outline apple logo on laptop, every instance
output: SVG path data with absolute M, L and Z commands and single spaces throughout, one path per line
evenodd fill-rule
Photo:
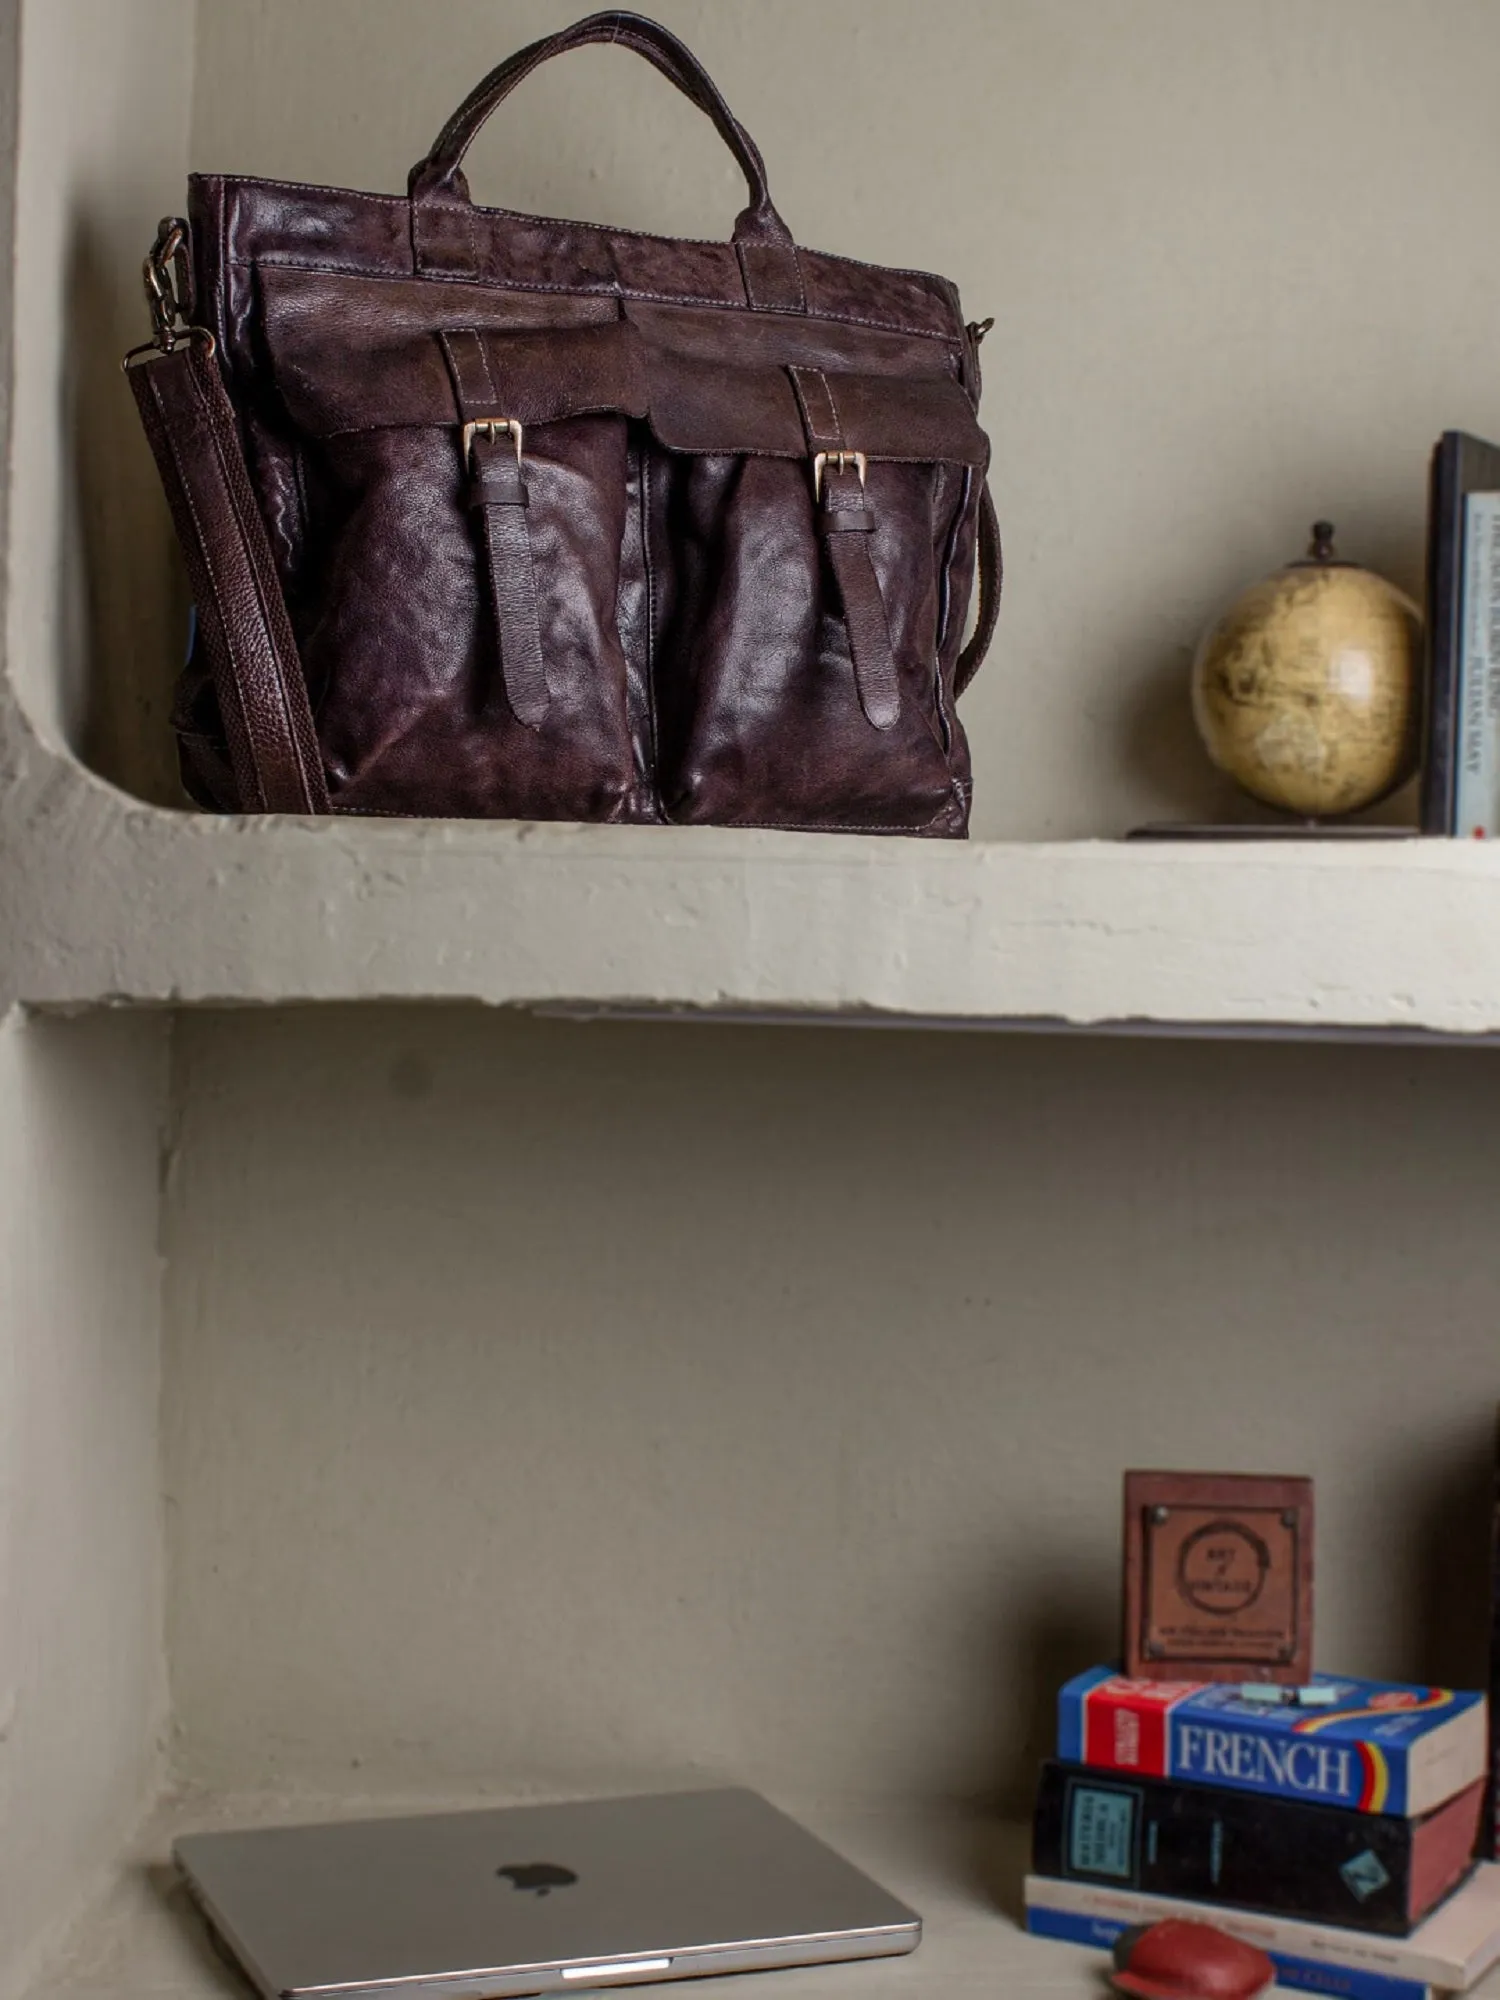
M 498 1876 L 510 1880 L 514 1889 L 545 1896 L 553 1889 L 573 1885 L 579 1880 L 575 1872 L 556 1864 L 542 1863 L 504 1865 L 496 1871 Z

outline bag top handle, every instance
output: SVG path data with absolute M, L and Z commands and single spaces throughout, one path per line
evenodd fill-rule
M 711 119 L 745 175 L 752 201 L 735 220 L 733 238 L 739 243 L 767 243 L 790 249 L 793 239 L 770 199 L 763 160 L 752 138 L 737 120 L 705 69 L 684 43 L 659 24 L 626 10 L 612 9 L 584 18 L 570 27 L 523 48 L 489 73 L 454 112 L 425 158 L 410 170 L 409 191 L 412 201 L 444 197 L 467 201 L 470 194 L 461 168 L 465 153 L 490 115 L 528 74 L 552 57 L 591 43 L 620 44 L 649 61 Z

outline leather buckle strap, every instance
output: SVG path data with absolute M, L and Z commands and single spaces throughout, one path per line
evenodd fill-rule
M 488 572 L 505 696 L 516 719 L 529 729 L 539 729 L 546 716 L 550 699 L 541 644 L 533 554 L 526 512 L 530 501 L 521 454 L 521 427 L 508 419 L 467 423 L 464 428 L 464 454 L 471 481 L 469 506 L 483 517 Z M 509 432 L 514 449 L 508 451 L 502 441 Z
M 459 413 L 462 462 L 469 481 L 469 507 L 482 518 L 488 591 L 499 655 L 500 677 L 511 713 L 528 729 L 540 729 L 551 701 L 541 643 L 538 596 L 527 512 L 530 500 L 524 465 L 524 428 L 518 418 L 490 413 L 505 407 L 482 333 L 474 329 L 451 329 L 440 334 Z
M 886 610 L 870 551 L 870 539 L 876 520 L 867 500 L 864 466 L 852 463 L 859 454 L 830 454 L 851 461 L 847 469 L 840 467 L 822 477 L 818 527 L 824 539 L 841 598 L 860 705 L 871 726 L 882 731 L 892 728 L 900 717 L 901 699 Z
M 825 541 L 843 609 L 859 702 L 866 718 L 875 729 L 888 730 L 898 721 L 902 702 L 885 606 L 868 543 L 876 523 L 867 492 L 868 455 L 849 446 L 829 380 L 821 368 L 793 365 L 788 367 L 811 460 L 813 496 L 819 531 Z

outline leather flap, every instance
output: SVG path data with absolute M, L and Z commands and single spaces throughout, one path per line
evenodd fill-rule
M 368 335 L 339 344 L 305 326 L 273 343 L 275 379 L 293 421 L 317 437 L 379 428 L 451 426 L 477 416 L 507 417 L 529 426 L 606 410 L 642 418 L 647 410 L 646 375 L 639 332 L 626 321 L 616 320 L 602 325 L 535 328 L 513 331 L 455 325 L 444 333 L 469 333 L 477 358 L 461 409 L 443 333 L 403 333 L 386 340 Z
M 807 436 L 792 381 L 785 367 L 731 367 L 675 351 L 647 348 L 651 429 L 660 443 L 671 450 L 712 455 L 745 454 L 809 457 Z M 962 386 L 951 377 L 872 374 L 827 370 L 824 375 L 838 414 L 846 448 L 880 459 L 984 465 L 988 460 L 988 442 Z
M 648 418 L 657 440 L 669 450 L 708 455 L 752 454 L 807 458 L 810 449 L 791 375 L 764 338 L 754 358 L 734 360 L 728 337 L 722 353 L 705 354 L 654 341 L 610 302 L 496 294 L 471 286 L 374 284 L 270 270 L 259 273 L 274 380 L 294 424 L 313 437 L 394 427 L 443 427 L 481 416 L 511 417 L 527 427 L 603 411 Z M 985 465 L 989 447 L 961 383 L 947 374 L 834 369 L 822 368 L 846 447 L 880 459 Z

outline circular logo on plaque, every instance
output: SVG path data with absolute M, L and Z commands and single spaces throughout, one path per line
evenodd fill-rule
M 1177 1585 L 1182 1596 L 1197 1609 L 1212 1616 L 1231 1617 L 1253 1606 L 1262 1593 L 1270 1566 L 1270 1551 L 1264 1542 L 1240 1522 L 1225 1520 L 1212 1522 L 1196 1530 L 1182 1542 L 1177 1561 Z

